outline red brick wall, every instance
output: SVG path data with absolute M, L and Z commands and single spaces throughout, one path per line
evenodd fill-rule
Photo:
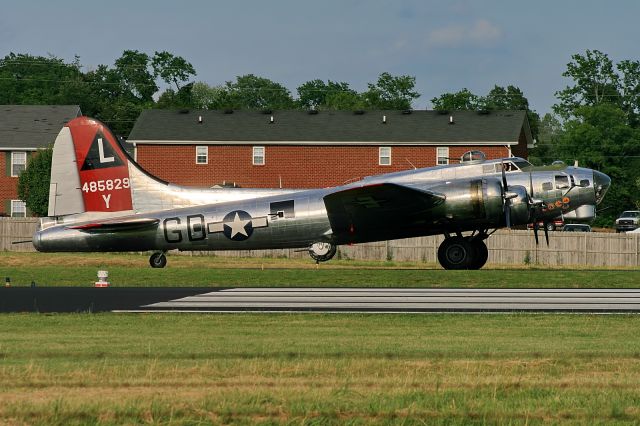
M 0 215 L 10 215 L 10 205 L 7 201 L 18 199 L 17 193 L 18 177 L 10 177 L 10 170 L 7 172 L 7 164 L 10 160 L 11 153 L 6 151 L 0 151 Z
M 234 182 L 245 188 L 255 187 L 272 188 L 278 187 L 281 178 L 283 188 L 313 188 L 339 185 L 349 181 L 356 180 L 366 176 L 411 169 L 413 165 L 418 168 L 436 166 L 436 147 L 398 146 L 392 147 L 392 166 L 378 166 L 378 146 L 299 146 L 265 145 L 265 165 L 260 166 L 252 165 L 252 146 L 209 145 L 208 165 L 195 165 L 195 145 L 137 145 L 137 161 L 150 173 L 172 183 L 183 185 L 208 187 L 224 182 Z M 482 150 L 490 159 L 508 156 L 508 149 L 503 146 L 464 147 L 450 147 L 449 154 L 452 163 L 456 163 L 462 154 L 469 150 Z

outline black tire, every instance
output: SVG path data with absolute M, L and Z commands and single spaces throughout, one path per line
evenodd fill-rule
M 311 258 L 317 262 L 324 262 L 329 260 L 333 258 L 337 251 L 337 247 L 335 244 L 322 242 L 318 242 L 311 245 L 308 251 Z M 316 252 L 313 250 L 315 249 L 319 250 Z
M 456 237 L 452 237 L 444 240 L 438 249 L 438 258 L 439 262 L 444 269 L 451 270 L 461 270 L 470 269 L 473 264 L 476 250 L 472 244 L 464 238 Z
M 155 253 L 150 256 L 149 262 L 151 267 L 154 268 L 164 268 L 168 262 L 164 253 Z
M 488 249 L 484 241 L 480 240 L 471 240 L 469 242 L 475 250 L 474 256 L 469 269 L 477 270 L 482 268 L 486 263 L 488 259 Z
M 555 231 L 556 228 L 554 224 L 552 223 L 548 223 L 546 224 L 545 225 L 545 226 L 548 232 L 549 231 Z

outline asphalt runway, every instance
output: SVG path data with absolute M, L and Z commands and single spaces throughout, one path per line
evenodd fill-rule
M 380 288 L 230 288 L 219 289 L 186 287 L 174 288 L 130 288 L 116 287 L 106 288 L 46 287 L 26 288 L 0 288 L 0 312 L 241 312 L 245 311 L 282 312 L 453 312 L 582 312 L 610 313 L 640 312 L 640 289 L 520 289 Z
M 486 312 L 531 311 L 600 312 L 640 312 L 640 290 L 614 290 L 604 289 L 588 290 L 566 289 L 466 289 L 334 288 L 234 288 L 189 296 L 164 302 L 158 302 L 145 306 L 143 310 L 166 310 L 191 312 L 206 311 L 315 311 L 338 312 Z

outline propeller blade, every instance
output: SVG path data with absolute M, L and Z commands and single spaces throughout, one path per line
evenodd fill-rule
M 545 222 L 544 227 L 544 232 L 546 241 L 546 245 L 549 246 L 549 239 L 548 230 Z
M 505 168 L 505 164 L 502 158 L 501 163 L 501 174 L 503 186 L 505 189 L 506 191 L 507 185 L 508 187 L 507 182 Z
M 504 162 L 502 158 L 501 163 L 501 172 L 503 195 L 503 208 L 505 216 L 505 222 L 507 229 L 511 229 L 510 207 L 511 203 L 510 198 L 507 194 L 508 189 L 508 185 L 506 177 Z
M 538 232 L 539 228 L 537 220 L 536 222 L 534 222 L 533 228 L 536 245 L 539 245 L 539 241 Z

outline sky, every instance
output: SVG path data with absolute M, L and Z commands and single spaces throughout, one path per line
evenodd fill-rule
M 640 60 L 640 2 L 633 0 L 594 1 L 590 0 L 540 0 L 527 2 L 514 0 L 315 0 L 142 1 L 6 0 L 0 15 L 0 56 L 11 52 L 55 56 L 71 62 L 76 54 L 89 70 L 101 64 L 111 65 L 127 48 L 152 54 L 164 49 L 191 62 L 198 73 L 194 80 L 216 85 L 235 80 L 236 76 L 251 73 L 284 84 L 295 96 L 298 85 L 315 78 L 348 82 L 352 88 L 362 91 L 383 72 L 414 76 L 420 97 L 412 106 L 416 109 L 431 108 L 431 99 L 445 93 L 467 88 L 477 95 L 485 95 L 494 85 L 519 87 L 529 100 L 530 107 L 543 115 L 556 101 L 554 93 L 572 83 L 562 76 L 572 55 L 596 49 L 606 53 L 616 63 L 625 59 Z

